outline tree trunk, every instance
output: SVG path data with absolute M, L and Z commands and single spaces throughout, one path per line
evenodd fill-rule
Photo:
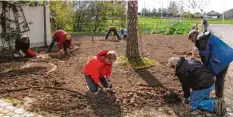
M 134 0 L 129 0 L 128 3 L 128 11 L 127 15 L 128 23 L 128 34 L 127 41 L 126 56 L 127 56 L 129 60 L 135 59 L 139 59 L 140 58 L 138 42 L 138 30 L 137 21 L 138 21 L 137 17 L 138 5 L 138 1 L 136 0 L 132 1 Z

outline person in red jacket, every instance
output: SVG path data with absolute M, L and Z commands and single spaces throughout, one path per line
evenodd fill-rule
M 62 29 L 60 29 L 56 31 L 55 32 L 53 35 L 51 44 L 49 45 L 48 52 L 50 52 L 55 42 L 58 42 L 58 46 L 60 50 L 61 53 L 62 51 L 62 46 L 65 53 L 66 55 L 67 53 L 67 48 L 70 48 L 71 44 L 71 39 L 69 34 Z
M 96 56 L 90 60 L 89 61 L 86 65 L 84 69 L 84 72 L 87 84 L 88 90 L 93 93 L 97 94 L 99 91 L 106 92 L 110 91 L 111 85 L 111 83 L 109 79 L 112 71 L 112 64 L 116 61 L 117 57 L 116 53 L 115 51 L 101 50 Z

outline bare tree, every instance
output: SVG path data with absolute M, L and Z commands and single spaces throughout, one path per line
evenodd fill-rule
M 177 4 L 178 4 L 178 11 L 180 15 L 180 18 L 183 19 L 184 7 L 184 0 L 179 0 Z
M 126 56 L 127 56 L 129 60 L 138 59 L 140 58 L 138 42 L 138 27 L 137 25 L 138 21 L 137 17 L 138 5 L 138 1 L 136 0 L 129 0 L 128 3 L 128 14 L 127 12 L 128 16 L 127 15 L 128 23 L 128 36 L 127 41 Z
M 189 4 L 189 8 L 192 8 L 192 10 L 196 11 L 197 9 L 201 11 L 202 14 L 204 11 L 204 9 L 206 6 L 210 1 L 211 0 L 188 0 Z
M 167 9 L 168 11 L 168 15 L 171 16 L 176 16 L 178 12 L 178 7 L 175 1 L 170 1 L 169 5 Z

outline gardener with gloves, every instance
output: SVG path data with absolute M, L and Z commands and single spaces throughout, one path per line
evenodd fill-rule
M 85 79 L 86 77 L 87 86 L 90 92 L 97 94 L 99 91 L 106 92 L 111 91 L 111 89 L 110 89 L 112 86 L 110 81 L 110 77 L 112 70 L 112 64 L 116 61 L 117 57 L 116 52 L 113 51 L 103 50 L 101 51 L 87 63 L 84 69 Z
M 71 44 L 71 39 L 69 34 L 62 29 L 60 29 L 56 31 L 55 32 L 53 35 L 51 44 L 49 45 L 48 52 L 50 52 L 55 42 L 58 42 L 58 47 L 59 45 L 60 52 L 62 52 L 62 46 L 65 53 L 66 55 L 67 53 L 67 48 L 70 48 Z
M 230 46 L 225 43 L 219 38 L 209 32 L 201 33 L 195 30 L 191 30 L 188 35 L 190 40 L 194 43 L 196 44 L 194 45 L 198 48 L 199 54 L 204 65 L 211 71 L 216 75 L 216 80 L 215 87 L 216 97 L 221 98 L 223 97 L 224 87 L 224 81 L 228 68 L 229 64 L 233 61 L 233 50 Z
M 107 40 L 110 33 L 113 32 L 115 37 L 115 35 L 116 35 L 119 41 L 120 40 L 121 40 L 120 36 L 118 35 L 117 30 L 115 26 L 110 26 L 108 30 L 108 32 L 105 38 L 105 40 Z
M 15 42 L 15 50 L 17 54 L 14 54 L 15 57 L 21 57 L 19 56 L 26 57 L 33 57 L 37 55 L 37 53 L 30 49 L 30 40 L 28 36 L 26 35 L 25 35 L 21 36 L 22 37 L 16 39 Z
M 175 70 L 175 74 L 179 79 L 182 85 L 182 87 L 184 94 L 184 102 L 188 104 L 188 99 L 190 96 L 190 102 L 191 110 L 195 110 L 199 109 L 204 110 L 210 112 L 214 112 L 218 115 L 225 115 L 226 111 L 225 103 L 224 100 L 214 99 L 210 97 L 210 93 L 214 88 L 214 84 L 215 80 L 214 78 L 214 74 L 198 61 L 192 58 L 188 58 L 180 57 L 182 58 L 174 57 L 173 57 L 168 60 L 168 66 L 174 68 Z M 191 93 L 190 94 L 190 89 L 192 89 Z

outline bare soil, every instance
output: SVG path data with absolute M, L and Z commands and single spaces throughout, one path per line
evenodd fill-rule
M 41 48 L 37 49 L 39 56 L 40 57 L 28 59 L 19 59 L 1 58 L 0 63 L 0 97 L 7 97 L 16 98 L 22 100 L 27 97 L 31 98 L 35 100 L 28 109 L 32 111 L 42 111 L 52 113 L 58 116 L 67 117 L 111 117 L 134 116 L 143 116 L 147 117 L 154 116 L 171 116 L 176 117 L 198 116 L 202 117 L 214 115 L 200 111 L 194 112 L 190 112 L 182 105 L 181 100 L 183 95 L 179 81 L 174 75 L 174 70 L 166 66 L 168 58 L 172 56 L 191 56 L 192 43 L 188 41 L 186 36 L 174 36 L 152 35 L 142 36 L 140 47 L 141 54 L 144 56 L 156 61 L 156 65 L 150 68 L 136 71 L 130 68 L 115 64 L 114 66 L 111 80 L 117 97 L 116 101 L 112 101 L 110 96 L 104 94 L 92 95 L 88 93 L 84 76 L 83 71 L 84 66 L 90 57 L 94 56 L 99 51 L 103 49 L 115 50 L 120 55 L 125 54 L 126 45 L 126 41 L 122 40 L 120 42 L 108 41 L 100 41 L 105 37 L 95 37 L 93 42 L 90 37 L 77 37 L 73 42 L 73 47 L 69 55 L 62 55 L 55 51 L 48 54 L 46 52 L 46 48 Z

